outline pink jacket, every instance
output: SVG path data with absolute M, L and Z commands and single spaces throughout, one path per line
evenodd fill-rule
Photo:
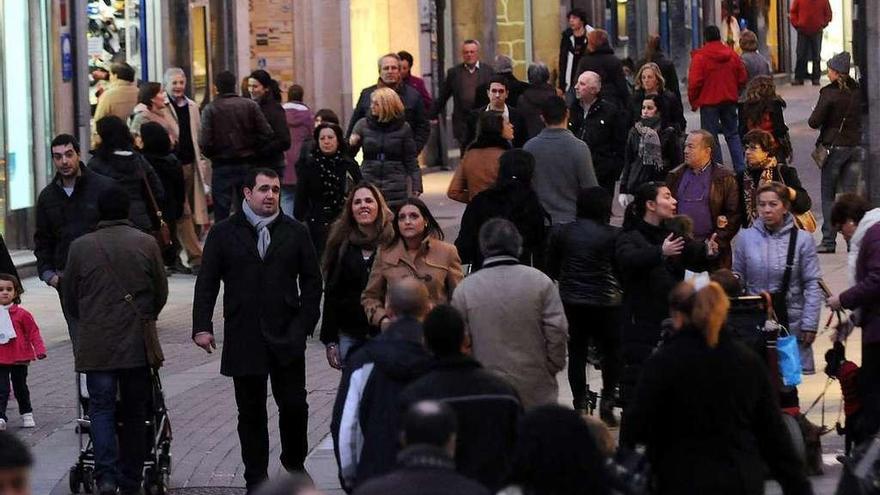
M 289 149 L 285 151 L 285 167 L 282 179 L 282 184 L 287 185 L 293 185 L 297 183 L 296 164 L 300 156 L 302 147 L 305 142 L 312 140 L 312 134 L 314 127 L 314 117 L 312 111 L 306 106 L 301 103 L 289 102 L 282 105 L 284 109 L 288 128 L 290 133 L 291 141 L 291 145 Z
M 37 325 L 32 315 L 26 310 L 15 304 L 8 310 L 17 337 L 0 346 L 0 365 L 11 365 L 35 360 L 37 356 L 46 354 L 46 350 Z

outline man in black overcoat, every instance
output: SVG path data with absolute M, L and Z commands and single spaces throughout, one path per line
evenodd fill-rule
M 302 471 L 307 449 L 307 429 L 308 409 L 305 385 L 305 337 L 312 334 L 318 320 L 322 283 L 317 258 L 306 226 L 279 212 L 280 181 L 275 171 L 259 168 L 251 171 L 243 187 L 244 200 L 240 212 L 217 224 L 211 229 L 205 244 L 202 266 L 195 287 L 193 307 L 193 341 L 209 353 L 216 349 L 212 317 L 221 281 L 224 285 L 224 342 L 221 360 L 221 374 L 233 378 L 239 416 L 238 427 L 246 485 L 250 491 L 267 477 L 269 446 L 266 402 L 267 379 L 271 379 L 274 398 L 279 410 L 279 426 L 282 448 L 281 463 L 289 471 Z

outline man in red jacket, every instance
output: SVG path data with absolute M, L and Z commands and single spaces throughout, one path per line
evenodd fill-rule
M 738 132 L 737 103 L 740 91 L 747 81 L 748 76 L 743 62 L 733 50 L 721 41 L 720 31 L 717 26 L 709 25 L 704 30 L 705 43 L 702 48 L 692 51 L 688 78 L 688 96 L 691 107 L 695 110 L 699 109 L 702 129 L 709 131 L 717 140 L 719 132 L 723 133 L 736 171 L 741 172 L 745 169 L 744 152 Z M 713 148 L 713 162 L 722 163 L 722 157 L 719 145 Z
M 820 85 L 821 70 L 820 63 L 821 44 L 824 28 L 832 21 L 832 11 L 828 0 L 793 0 L 790 7 L 790 20 L 792 25 L 798 33 L 797 40 L 795 78 L 792 85 L 803 85 L 808 75 L 807 70 L 807 62 L 812 60 L 812 82 L 814 86 Z

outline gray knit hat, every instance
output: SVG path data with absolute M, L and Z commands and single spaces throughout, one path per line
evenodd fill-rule
M 850 70 L 851 64 L 851 56 L 849 52 L 844 51 L 840 53 L 833 56 L 827 63 L 827 68 L 834 70 L 839 73 L 844 74 L 848 74 Z

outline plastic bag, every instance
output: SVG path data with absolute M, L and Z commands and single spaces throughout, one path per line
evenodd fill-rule
M 778 358 L 778 362 L 783 383 L 786 386 L 795 386 L 801 383 L 802 379 L 802 367 L 799 348 L 797 339 L 794 335 L 780 336 L 777 341 Z

